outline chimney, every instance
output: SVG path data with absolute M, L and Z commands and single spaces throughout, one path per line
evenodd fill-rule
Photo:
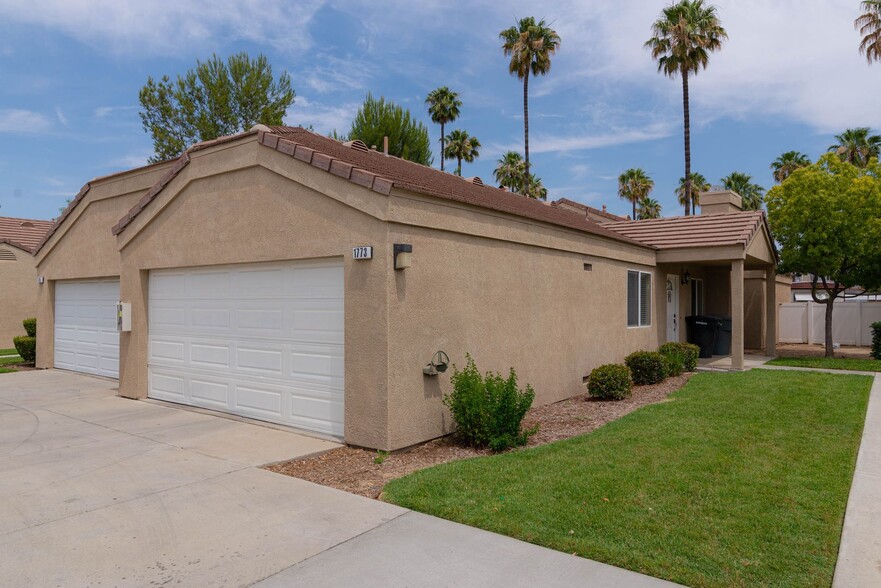
M 699 194 L 699 203 L 701 208 L 700 215 L 717 215 L 721 214 L 734 213 L 742 211 L 742 197 L 734 191 L 728 190 L 703 192 Z
M 607 212 L 607 208 L 605 204 L 603 204 L 602 207 L 602 212 Z
M 383 142 L 384 153 L 387 157 L 389 153 L 389 143 L 388 136 L 384 136 L 383 141 Z

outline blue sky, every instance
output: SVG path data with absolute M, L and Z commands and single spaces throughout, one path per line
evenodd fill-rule
M 507 72 L 497 33 L 527 14 L 549 20 L 563 39 L 549 75 L 530 82 L 531 161 L 553 198 L 566 197 L 625 214 L 631 207 L 616 195 L 616 176 L 627 167 L 644 167 L 657 183 L 653 196 L 662 203 L 665 215 L 682 214 L 672 194 L 683 169 L 681 83 L 659 75 L 643 44 L 664 2 L 655 0 L 561 0 L 556 2 L 314 1 L 252 1 L 0 0 L 0 215 L 51 219 L 90 178 L 145 164 L 152 146 L 139 121 L 137 95 L 148 76 L 177 75 L 214 53 L 224 57 L 237 51 L 266 54 L 276 71 L 289 71 L 298 97 L 285 118 L 289 124 L 312 125 L 318 132 L 345 131 L 368 90 L 404 105 L 428 125 L 434 142 L 440 131 L 425 114 L 424 97 L 432 88 L 445 84 L 462 94 L 462 117 L 448 129 L 464 128 L 483 142 L 482 156 L 463 173 L 491 179 L 496 160 L 506 149 L 522 150 L 522 85 Z M 784 150 L 797 149 L 815 158 L 833 141 L 833 135 L 852 125 L 881 129 L 881 64 L 870 68 L 856 50 L 860 40 L 851 23 L 858 13 L 858 0 L 717 0 L 718 11 L 731 39 L 691 85 L 693 168 L 713 182 L 734 170 L 750 173 L 760 185 L 772 186 L 769 163 Z

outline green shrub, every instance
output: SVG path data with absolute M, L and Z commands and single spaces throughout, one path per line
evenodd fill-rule
M 683 362 L 684 370 L 690 372 L 695 371 L 697 367 L 700 350 L 699 346 L 689 343 L 669 342 L 661 345 L 658 350 L 661 354 L 666 356 L 674 353 L 681 354 Z
M 871 324 L 872 334 L 872 341 L 871 354 L 873 358 L 881 360 L 881 322 L 876 322 Z
M 19 354 L 25 362 L 34 362 L 36 357 L 36 338 L 31 336 L 20 336 L 14 338 L 13 341 L 15 347 Z
M 27 318 L 22 321 L 22 323 L 28 337 L 36 337 L 36 318 Z
M 665 362 L 666 370 L 666 377 L 675 377 L 681 375 L 685 370 L 685 356 L 680 350 L 673 350 L 662 354 Z
M 632 380 L 635 385 L 643 385 L 656 384 L 661 382 L 666 378 L 667 372 L 667 363 L 661 353 L 645 351 L 639 351 L 629 354 L 625 359 L 625 363 L 630 370 Z
M 534 399 L 534 391 L 528 383 L 525 390 L 519 390 L 515 371 L 512 367 L 506 380 L 500 373 L 487 372 L 484 377 L 480 374 L 472 357 L 466 354 L 467 364 L 464 370 L 459 371 L 453 365 L 453 393 L 444 396 L 444 404 L 449 407 L 457 427 L 456 433 L 468 445 L 478 447 L 488 447 L 494 451 L 500 451 L 512 446 L 523 445 L 538 429 L 522 430 L 521 424 Z
M 632 391 L 631 375 L 628 367 L 620 364 L 605 364 L 596 368 L 590 373 L 587 386 L 589 395 L 594 398 L 603 399 L 620 400 L 629 397 Z

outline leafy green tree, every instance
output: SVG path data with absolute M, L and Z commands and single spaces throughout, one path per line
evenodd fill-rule
M 849 128 L 843 133 L 835 137 L 836 143 L 829 147 L 827 151 L 837 153 L 842 160 L 861 167 L 865 166 L 871 158 L 878 158 L 881 151 L 881 136 L 872 134 L 871 128 L 866 127 Z
M 827 153 L 816 163 L 796 170 L 784 181 L 770 190 L 766 199 L 770 227 L 781 249 L 779 272 L 784 273 L 808 274 L 812 276 L 812 297 L 815 302 L 825 305 L 825 356 L 833 357 L 832 319 L 834 300 L 845 297 L 847 290 L 857 288 L 877 290 L 881 285 L 881 167 L 876 159 L 864 167 L 858 167 Z
M 503 41 L 502 48 L 505 56 L 510 56 L 509 72 L 523 81 L 524 127 L 524 155 L 526 186 L 527 192 L 531 174 L 529 152 L 528 82 L 530 74 L 535 76 L 548 74 L 551 67 L 551 56 L 555 54 L 561 42 L 559 35 L 543 19 L 536 22 L 534 17 L 520 18 L 516 25 L 500 32 L 499 37 Z
M 725 189 L 734 191 L 742 197 L 742 205 L 744 210 L 759 210 L 762 205 L 762 200 L 765 190 L 763 187 L 752 182 L 752 177 L 747 174 L 739 172 L 733 172 L 727 176 L 720 179 Z
M 811 164 L 810 158 L 806 155 L 798 151 L 789 151 L 780 155 L 770 166 L 773 172 L 773 176 L 776 182 L 780 183 L 784 181 L 794 170 Z
M 497 165 L 494 171 L 494 177 L 496 182 L 514 192 L 519 192 L 523 186 L 523 178 L 525 174 L 525 164 L 522 157 L 519 153 L 513 151 L 509 151 L 497 160 Z
M 680 0 L 680 2 L 664 8 L 660 16 L 652 26 L 652 36 L 644 45 L 651 50 L 652 57 L 658 62 L 658 71 L 672 78 L 679 74 L 682 80 L 684 124 L 685 172 L 685 215 L 690 215 L 691 193 L 691 160 L 689 94 L 689 74 L 696 75 L 708 65 L 710 53 L 721 49 L 722 44 L 728 37 L 717 15 L 716 7 L 704 5 L 703 0 Z
M 696 172 L 692 172 L 691 177 L 691 194 L 690 203 L 693 213 L 697 215 L 697 208 L 700 204 L 700 197 L 701 193 L 711 190 L 711 185 L 702 174 Z M 678 202 L 681 206 L 685 207 L 686 203 L 686 183 L 684 178 L 680 178 L 678 186 L 675 192 Z
M 441 172 L 444 170 L 445 136 L 445 124 L 455 121 L 459 116 L 462 103 L 459 98 L 459 94 L 451 90 L 448 87 L 444 86 L 431 91 L 426 98 L 426 103 L 428 106 L 428 111 L 432 121 L 441 126 L 441 135 L 440 139 L 442 155 L 440 165 Z
M 427 127 L 413 118 L 408 110 L 381 97 L 377 100 L 369 92 L 364 103 L 358 110 L 346 140 L 359 139 L 369 146 L 376 145 L 382 148 L 384 137 L 389 137 L 389 154 L 401 158 L 428 166 L 432 164 L 433 160 Z
M 475 158 L 479 157 L 479 151 L 481 144 L 477 138 L 469 135 L 465 130 L 456 129 L 449 134 L 446 138 L 446 146 L 444 154 L 444 158 L 449 159 L 456 159 L 458 164 L 455 174 L 459 176 L 462 176 L 462 161 L 473 162 Z
M 631 168 L 622 173 L 618 179 L 618 196 L 632 204 L 632 219 L 637 220 L 637 206 L 641 201 L 649 196 L 654 187 L 654 182 L 642 168 Z
M 662 207 L 658 201 L 649 197 L 644 197 L 639 202 L 637 209 L 637 220 L 656 219 L 661 217 Z
M 859 49 L 861 54 L 865 55 L 870 64 L 874 61 L 881 61 L 881 0 L 867 0 L 860 3 L 863 13 L 855 20 L 854 25 L 862 36 L 862 40 Z
M 283 72 L 276 80 L 266 57 L 262 54 L 252 60 L 246 52 L 230 56 L 225 62 L 216 55 L 204 62 L 198 61 L 195 67 L 173 81 L 166 75 L 159 80 L 149 77 L 146 85 L 139 91 L 140 115 L 144 130 L 152 136 L 155 151 L 150 162 L 160 161 L 179 156 L 191 144 L 245 131 L 256 124 L 281 125 L 287 109 L 294 103 L 295 95 L 289 75 Z

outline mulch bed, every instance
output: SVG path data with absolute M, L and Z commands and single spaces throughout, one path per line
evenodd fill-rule
M 314 457 L 269 465 L 266 469 L 371 498 L 377 498 L 388 481 L 437 464 L 491 454 L 490 450 L 479 450 L 458 445 L 454 437 L 448 436 L 387 456 L 380 465 L 373 461 L 379 454 L 373 451 L 349 447 L 339 448 Z M 664 401 L 668 395 L 684 386 L 692 374 L 687 373 L 655 385 L 634 387 L 632 397 L 619 401 L 601 401 L 592 399 L 584 394 L 553 404 L 532 408 L 524 418 L 524 429 L 539 425 L 539 431 L 529 439 L 528 448 L 588 433 L 643 406 Z
M 824 357 L 825 353 L 825 346 L 812 344 L 784 344 L 778 343 L 776 350 L 779 357 L 794 357 L 799 358 L 808 357 Z M 866 359 L 871 359 L 871 347 L 842 346 L 834 350 L 834 355 L 837 358 Z
M 0 368 L 12 371 L 32 371 L 36 369 L 34 363 L 18 363 L 15 364 L 0 365 Z

